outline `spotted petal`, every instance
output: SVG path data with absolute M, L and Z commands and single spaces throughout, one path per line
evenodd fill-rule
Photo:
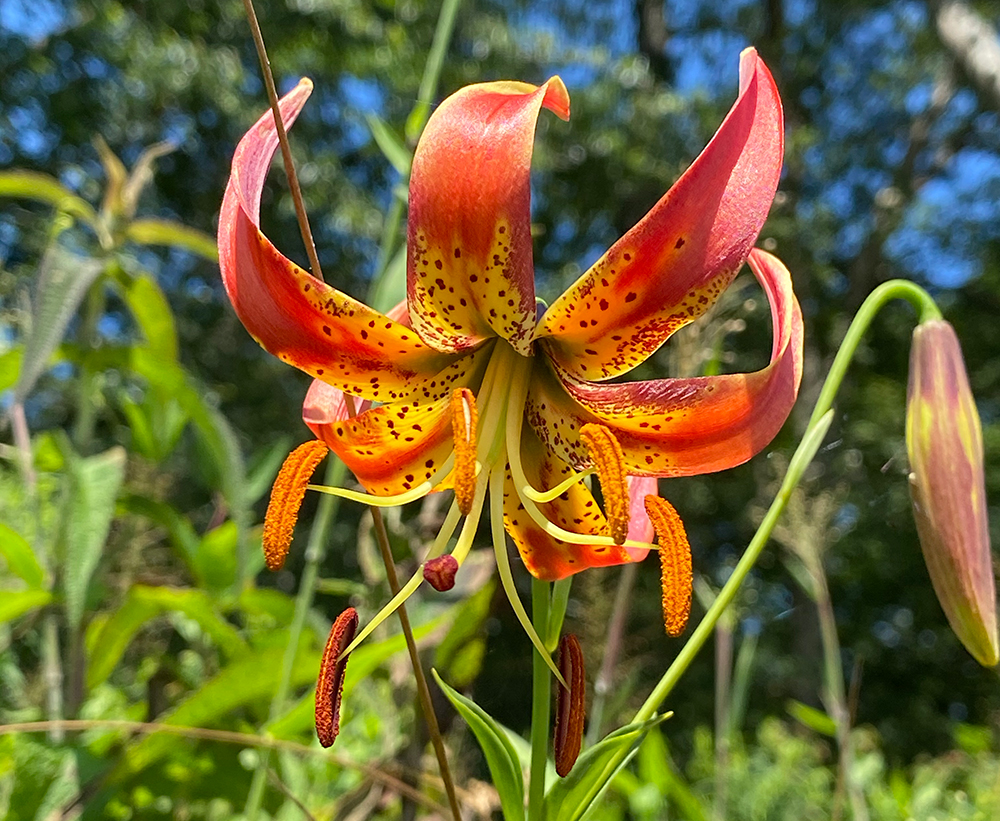
M 263 347 L 284 361 L 336 387 L 367 398 L 383 401 L 392 399 L 423 383 L 448 364 L 448 358 L 426 346 L 416 333 L 315 278 L 284 257 L 259 230 L 259 208 L 262 189 L 278 142 L 272 114 L 268 111 L 242 139 L 236 151 L 220 215 L 219 236 L 220 265 L 224 284 L 237 314 L 250 333 Z M 290 126 L 311 92 L 312 84 L 305 79 L 280 102 L 283 120 Z
M 376 495 L 389 495 L 402 493 L 431 478 L 442 466 L 453 450 L 453 437 L 450 398 L 454 388 L 478 384 L 481 380 L 488 351 L 477 351 L 456 360 L 421 389 L 398 400 L 374 407 L 364 406 L 352 419 L 344 401 L 351 401 L 342 392 L 322 382 L 313 381 L 303 406 L 303 419 L 317 437 L 323 440 L 345 463 L 369 492 Z
M 654 352 L 674 331 L 701 315 L 730 283 L 746 259 L 765 220 L 776 191 L 782 158 L 783 133 L 781 105 L 772 77 L 752 48 L 741 54 L 739 97 L 709 145 L 653 209 L 545 312 L 538 333 L 561 368 L 580 380 L 603 380 L 628 372 Z
M 597 422 L 611 429 L 622 446 L 628 473 L 647 476 L 671 476 L 694 475 L 725 469 L 743 463 L 766 446 L 778 431 L 793 406 L 801 378 L 803 333 L 801 312 L 793 292 L 788 271 L 777 258 L 755 249 L 749 257 L 750 266 L 764 289 L 771 307 L 774 338 L 770 365 L 754 373 L 683 379 L 667 379 L 608 385 L 588 383 L 555 368 L 538 367 L 528 397 L 527 418 L 546 445 L 575 466 L 589 464 L 587 453 L 577 433 L 585 423 Z
M 561 579 L 591 567 L 619 565 L 644 559 L 648 551 L 616 545 L 585 545 L 569 544 L 554 538 L 537 525 L 524 509 L 508 470 L 504 485 L 504 523 L 530 573 L 537 578 L 549 581 Z M 604 535 L 606 526 L 606 518 L 589 490 L 581 483 L 577 483 L 554 501 L 539 506 L 548 519 L 559 527 L 579 534 Z M 526 429 L 522 443 L 522 462 L 527 479 L 538 489 L 548 489 L 558 484 L 569 476 L 571 469 L 562 459 L 544 448 L 530 430 Z M 652 529 L 642 503 L 645 494 L 656 492 L 656 480 L 647 478 L 629 478 L 631 517 L 628 538 L 648 542 L 652 536 Z
M 442 351 L 462 351 L 498 334 L 523 355 L 529 355 L 536 321 L 530 224 L 530 165 L 535 124 L 542 106 L 567 120 L 570 98 L 558 76 L 538 88 L 518 82 L 497 82 L 468 86 L 445 100 L 430 119 L 414 154 L 410 187 L 408 235 L 408 301 L 413 326 L 426 343 Z

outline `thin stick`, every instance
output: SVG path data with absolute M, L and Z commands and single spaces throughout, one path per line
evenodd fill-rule
M 274 80 L 261 31 L 252 0 L 243 0 L 261 67 L 264 81 L 274 118 L 285 170 L 294 205 L 299 226 L 313 275 L 322 281 L 323 276 L 293 161 L 287 135 L 278 105 L 278 98 Z
M 451 809 L 455 821 L 461 821 L 461 814 L 440 729 L 433 706 L 426 678 L 424 674 L 404 603 L 396 610 L 407 645 L 417 685 L 418 695 L 438 762 L 441 776 Z M 375 534 L 385 566 L 390 591 L 394 597 L 400 588 L 383 518 L 379 509 L 372 506 L 371 510 Z

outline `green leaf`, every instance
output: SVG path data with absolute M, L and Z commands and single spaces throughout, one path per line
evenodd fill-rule
M 126 230 L 126 238 L 141 245 L 163 245 L 181 248 L 213 262 L 218 262 L 218 251 L 215 238 L 204 232 L 172 220 L 164 219 L 144 218 L 130 222 Z
M 126 453 L 122 447 L 114 447 L 99 455 L 83 458 L 67 454 L 70 479 L 63 533 L 64 559 L 62 582 L 68 622 L 75 628 L 80 625 L 85 607 L 87 593 L 92 575 L 100 559 L 115 510 L 115 501 L 124 476 Z
M 0 393 L 12 388 L 17 383 L 22 366 L 24 351 L 22 346 L 18 346 L 0 355 Z
M 627 725 L 613 732 L 581 754 L 570 773 L 554 782 L 544 798 L 544 817 L 550 821 L 581 821 L 589 816 L 597 806 L 601 797 L 616 774 L 635 754 L 648 731 L 670 717 L 671 713 L 639 723 Z
M 103 260 L 78 255 L 54 243 L 46 251 L 40 263 L 37 288 L 33 306 L 31 330 L 25 342 L 22 365 L 15 389 L 15 401 L 21 402 L 30 392 L 62 338 L 69 323 L 89 288 L 104 268 L 105 264 Z
M 6 561 L 9 570 L 28 584 L 31 588 L 42 588 L 44 583 L 44 571 L 27 540 L 7 525 L 0 523 L 0 554 Z
M 150 352 L 154 357 L 171 362 L 177 362 L 179 349 L 176 330 L 173 315 L 166 297 L 153 277 L 147 274 L 143 274 L 132 279 L 123 289 L 123 298 L 147 342 Z
M 211 598 L 205 591 L 189 588 L 154 587 L 137 585 L 130 589 L 122 605 L 105 621 L 98 626 L 93 634 L 88 633 L 86 644 L 88 649 L 87 686 L 92 689 L 108 678 L 136 634 L 147 622 L 168 612 L 180 612 L 195 621 L 225 655 L 232 657 L 246 651 L 246 644 L 237 630 L 216 612 Z
M 204 534 L 200 540 L 195 560 L 198 577 L 203 580 L 206 586 L 215 590 L 223 590 L 233 585 L 236 580 L 238 540 L 239 535 L 238 528 L 232 520 L 228 520 Z
M 523 778 L 516 752 L 504 732 L 482 708 L 444 683 L 436 670 L 432 669 L 432 673 L 438 685 L 468 725 L 478 740 L 490 770 L 494 786 L 498 793 L 504 818 L 510 821 L 524 818 L 524 789 Z
M 189 519 L 170 505 L 138 494 L 126 494 L 119 501 L 119 508 L 136 515 L 144 516 L 166 529 L 173 545 L 177 550 L 178 554 L 187 564 L 197 579 L 197 557 L 200 539 Z
M 4 590 L 0 593 L 0 623 L 2 623 L 16 619 L 28 612 L 48 604 L 52 599 L 52 595 L 49 591 L 38 589 L 16 591 Z
M 496 585 L 496 579 L 491 579 L 488 583 L 461 604 L 460 609 L 448 632 L 435 649 L 434 666 L 444 671 L 457 687 L 468 686 L 478 674 L 485 649 L 485 633 L 483 626 L 489 615 L 492 598 Z
M 290 436 L 282 435 L 269 445 L 255 453 L 247 473 L 246 499 L 248 504 L 253 504 L 269 492 L 276 476 L 285 458 L 291 450 L 292 440 Z
M 689 821 L 707 821 L 707 816 L 704 808 L 685 780 L 677 771 L 659 727 L 650 729 L 638 752 L 638 761 L 639 779 L 641 783 L 655 785 L 661 795 L 672 803 L 680 811 L 679 816 Z
M 29 171 L 13 170 L 0 173 L 0 196 L 24 198 L 46 203 L 63 212 L 79 218 L 92 225 L 96 222 L 96 213 L 91 205 L 64 186 L 55 178 L 46 174 Z
M 406 177 L 409 173 L 412 160 L 412 155 L 401 138 L 377 115 L 370 114 L 366 117 L 369 128 L 376 143 L 383 154 L 401 176 Z
M 836 738 L 836 722 L 824 712 L 791 698 L 786 704 L 786 710 L 789 715 L 806 727 L 818 733 L 832 738 Z

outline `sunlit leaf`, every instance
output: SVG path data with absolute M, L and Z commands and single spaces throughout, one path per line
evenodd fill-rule
M 33 588 L 41 588 L 44 583 L 44 571 L 28 541 L 16 531 L 0 522 L 0 554 L 6 561 L 9 571 L 20 578 Z
M 32 310 L 32 326 L 25 342 L 22 365 L 15 389 L 15 399 L 20 402 L 29 394 L 62 338 L 70 321 L 91 285 L 105 267 L 103 260 L 78 255 L 54 243 L 47 249 L 40 263 L 37 287 Z
M 108 678 L 138 631 L 149 621 L 167 612 L 180 612 L 195 621 L 212 641 L 229 657 L 246 651 L 246 644 L 239 634 L 215 609 L 212 599 L 205 591 L 189 588 L 152 587 L 138 584 L 130 590 L 121 606 L 99 627 L 96 635 L 88 637 L 89 660 L 87 671 L 87 686 L 93 688 Z
M 671 757 L 662 733 L 658 727 L 652 727 L 639 748 L 637 759 L 640 783 L 656 785 L 661 795 L 680 810 L 680 816 L 690 821 L 706 821 L 707 815 L 701 803 L 686 781 L 677 771 Z
M 17 383 L 22 365 L 24 352 L 23 347 L 18 346 L 0 355 L 0 393 L 11 388 Z
M 123 297 L 146 341 L 152 355 L 166 361 L 176 362 L 179 349 L 173 314 L 165 295 L 153 277 L 147 274 L 143 274 L 132 279 L 123 290 Z
M 659 724 L 672 714 L 666 714 L 641 723 L 627 725 L 613 732 L 591 747 L 583 751 L 568 775 L 555 781 L 546 794 L 544 804 L 544 817 L 550 821 L 581 821 L 591 815 L 615 775 L 635 754 L 649 729 Z
M 489 768 L 494 786 L 498 792 L 504 817 L 510 821 L 524 818 L 524 788 L 523 779 L 516 752 L 503 731 L 482 708 L 444 683 L 436 671 L 432 669 L 432 674 L 442 691 L 469 726 L 479 743 Z
M 206 233 L 178 222 L 166 219 L 144 218 L 130 222 L 126 230 L 126 238 L 136 243 L 144 245 L 162 245 L 180 248 L 213 262 L 218 262 L 218 251 L 215 238 Z
M 122 447 L 114 447 L 101 454 L 84 458 L 69 456 L 68 465 L 70 479 L 62 540 L 64 551 L 64 561 L 62 579 L 67 618 L 71 626 L 78 627 L 82 619 L 91 578 L 100 560 L 115 510 L 115 501 L 124 476 L 126 453 Z
M 836 737 L 836 724 L 833 718 L 826 713 L 794 699 L 786 701 L 786 712 L 801 724 L 815 732 L 832 738 Z
M 5 590 L 0 593 L 0 623 L 10 621 L 47 604 L 52 600 L 52 595 L 49 591 L 38 589 L 11 591 Z
M 374 140 L 383 154 L 401 176 L 405 176 L 409 174 L 412 159 L 412 155 L 401 138 L 377 115 L 369 114 L 366 119 Z
M 64 186 L 54 177 L 39 172 L 19 170 L 0 171 L 0 196 L 25 198 L 48 204 L 61 211 L 81 219 L 89 224 L 96 222 L 96 213 L 91 205 Z

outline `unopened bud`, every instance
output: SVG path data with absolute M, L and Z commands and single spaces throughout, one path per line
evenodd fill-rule
M 967 649 L 984 666 L 995 666 L 1000 658 L 997 624 L 995 585 L 987 521 L 982 430 L 956 333 L 950 324 L 940 319 L 922 323 L 913 331 L 907 403 L 906 438 L 910 464 L 910 490 L 920 542 L 933 587 L 952 628 Z
M 458 561 L 450 554 L 446 554 L 427 561 L 423 568 L 423 577 L 435 590 L 442 592 L 453 589 L 455 582 L 455 576 L 459 567 Z

